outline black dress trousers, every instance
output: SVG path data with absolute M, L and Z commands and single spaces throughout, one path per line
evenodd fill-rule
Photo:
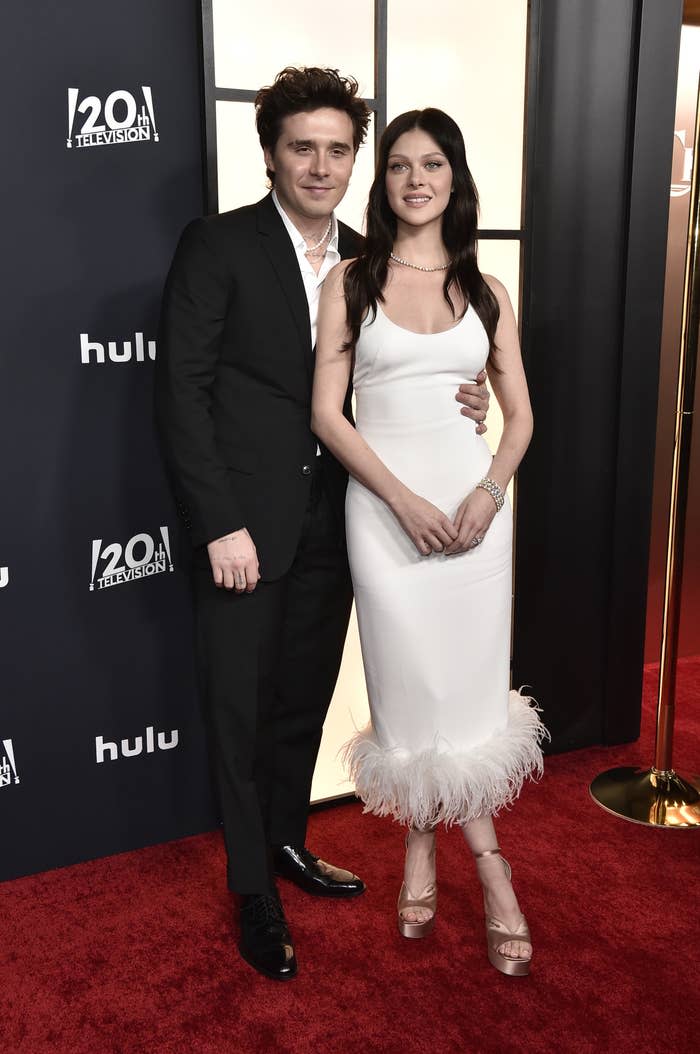
M 338 675 L 352 601 L 352 592 L 343 531 L 324 486 L 321 459 L 317 457 L 301 534 L 292 565 L 283 576 L 272 581 L 261 580 L 252 594 L 240 594 L 215 587 L 205 547 L 195 553 L 194 582 L 198 662 L 210 740 L 214 753 L 228 863 L 228 886 L 237 893 L 262 893 L 273 887 L 269 848 L 280 844 L 304 845 L 311 783 L 324 721 Z M 280 513 L 279 531 L 285 531 L 284 512 Z

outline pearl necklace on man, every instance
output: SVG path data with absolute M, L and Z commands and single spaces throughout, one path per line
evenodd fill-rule
M 329 219 L 328 224 L 320 240 L 314 245 L 306 249 L 305 250 L 305 255 L 321 255 L 317 252 L 329 236 L 332 228 L 332 217 Z
M 443 265 L 433 266 L 424 266 L 412 263 L 398 256 L 392 251 L 390 254 L 391 259 L 404 266 L 424 272 L 430 272 L 445 271 L 449 266 L 449 262 Z

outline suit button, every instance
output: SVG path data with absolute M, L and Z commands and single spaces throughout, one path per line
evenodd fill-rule
M 301 471 L 302 475 L 307 476 L 311 475 L 312 473 L 312 469 L 310 465 L 306 464 L 302 466 Z

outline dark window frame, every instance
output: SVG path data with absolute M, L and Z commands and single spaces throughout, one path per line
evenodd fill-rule
M 201 0 L 201 19 L 202 67 L 204 96 L 205 174 L 206 209 L 208 213 L 218 213 L 218 170 L 216 116 L 216 102 L 223 101 L 254 103 L 257 89 L 238 89 L 216 87 L 215 79 L 213 13 L 213 0 Z M 525 211 L 525 189 L 528 166 L 528 120 L 534 112 L 536 64 L 531 61 L 533 33 L 539 22 L 539 6 L 542 0 L 531 0 L 528 4 L 528 24 L 526 38 L 526 68 L 523 158 L 523 202 L 520 228 L 479 229 L 479 240 L 521 242 L 520 279 L 522 287 L 523 250 L 526 239 L 526 227 L 523 222 Z M 374 0 L 374 66 L 375 72 L 374 97 L 365 97 L 365 101 L 374 114 L 375 154 L 379 139 L 387 124 L 388 7 L 391 0 Z

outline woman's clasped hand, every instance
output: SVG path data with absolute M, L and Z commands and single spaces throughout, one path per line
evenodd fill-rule
M 423 556 L 438 553 L 453 555 L 472 551 L 483 539 L 496 513 L 496 507 L 492 498 L 484 490 L 476 489 L 466 496 L 461 503 L 453 520 L 428 500 L 410 491 L 403 494 L 391 506 L 402 528 L 414 544 L 418 552 Z

